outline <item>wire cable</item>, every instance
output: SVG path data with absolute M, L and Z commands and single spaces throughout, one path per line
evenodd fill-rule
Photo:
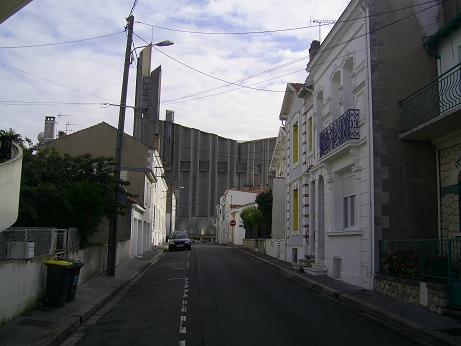
M 242 89 L 242 87 L 238 87 L 233 89 L 224 91 L 217 93 L 202 96 L 193 98 L 175 101 L 164 101 L 160 103 L 163 105 L 167 105 L 181 103 L 195 100 L 199 100 L 205 98 L 216 96 L 236 91 Z M 277 79 L 290 75 L 303 71 L 305 71 L 305 68 L 291 72 L 268 79 L 251 84 L 248 86 L 251 86 L 263 83 Z M 221 88 L 223 87 L 218 87 Z
M 133 15 L 135 8 L 137 4 L 138 0 L 135 0 L 132 6 L 129 16 Z
M 12 66 L 10 66 L 4 63 L 0 62 L 0 65 L 4 66 L 4 67 L 13 71 L 17 72 L 33 77 L 64 88 L 94 97 L 101 99 L 107 99 L 103 97 L 102 96 L 86 92 L 86 91 L 77 88 L 71 87 L 66 85 L 35 74 L 26 71 Z
M 34 44 L 29 45 L 9 46 L 0 46 L 0 49 L 12 49 L 29 48 L 44 47 L 61 45 L 78 43 L 88 41 L 95 40 L 112 36 L 120 34 L 124 32 L 125 31 L 118 31 L 118 32 L 97 36 L 81 39 L 59 42 L 50 43 Z
M 148 23 L 141 21 L 135 21 L 137 23 L 159 29 L 170 31 L 192 34 L 209 35 L 242 35 L 261 34 L 283 32 L 301 30 L 312 28 L 317 28 L 320 26 L 332 25 L 336 23 L 330 23 L 314 25 L 293 27 L 289 28 L 285 28 L 268 30 L 259 30 L 236 32 L 221 32 L 199 31 L 181 29 L 177 29 L 168 27 L 160 26 Z M 430 0 L 425 2 L 408 6 L 371 15 L 342 20 L 337 22 L 346 22 L 358 20 L 376 16 L 388 14 L 424 5 L 430 3 L 432 3 L 439 0 Z
M 152 47 L 157 51 L 166 56 L 172 60 L 200 74 L 204 75 L 208 77 L 225 83 L 229 85 L 233 85 L 254 90 L 261 91 L 279 93 L 285 93 L 287 90 L 275 90 L 259 88 L 256 88 L 225 80 L 219 77 L 214 76 L 208 73 L 202 71 L 183 62 L 178 59 L 173 57 L 159 49 Z M 413 16 L 436 6 L 448 0 L 443 0 L 435 4 L 425 8 L 419 11 L 381 26 L 362 34 L 355 36 L 352 38 L 329 47 L 322 50 L 322 52 L 328 51 L 349 43 L 357 39 L 368 35 L 375 32 L 386 28 L 392 25 L 396 24 Z M 308 59 L 307 55 L 304 59 Z

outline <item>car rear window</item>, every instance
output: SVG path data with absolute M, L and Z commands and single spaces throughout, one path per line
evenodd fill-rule
M 181 239 L 188 238 L 188 234 L 186 233 L 173 233 L 172 236 L 173 239 Z

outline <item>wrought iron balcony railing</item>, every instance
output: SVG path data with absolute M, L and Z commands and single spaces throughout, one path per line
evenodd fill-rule
M 402 112 L 401 115 L 401 123 L 405 131 L 407 131 L 430 120 L 435 118 L 461 104 L 461 64 L 458 64 L 421 89 L 401 101 Z
M 320 157 L 324 156 L 347 141 L 360 138 L 359 127 L 359 109 L 349 109 L 320 133 Z

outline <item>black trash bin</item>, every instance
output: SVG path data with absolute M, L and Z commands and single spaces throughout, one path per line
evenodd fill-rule
M 69 261 L 59 260 L 50 260 L 45 262 L 47 269 L 46 291 L 46 295 L 47 303 L 55 307 L 61 307 L 65 305 L 68 300 L 69 291 L 72 278 L 73 270 L 73 263 Z
M 84 265 L 83 263 L 77 261 L 73 261 L 72 264 L 73 264 L 68 293 L 67 298 L 67 302 L 69 302 L 75 300 L 75 297 L 78 283 L 80 270 Z

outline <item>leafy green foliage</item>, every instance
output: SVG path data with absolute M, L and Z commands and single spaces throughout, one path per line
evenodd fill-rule
M 21 135 L 17 134 L 14 130 L 10 128 L 9 130 L 0 130 L 0 162 L 3 162 L 11 159 L 12 147 L 12 143 L 14 142 L 20 144 L 22 144 L 23 140 L 22 141 Z
M 93 158 L 89 154 L 75 157 L 59 155 L 56 151 L 42 150 L 35 153 L 32 148 L 24 151 L 19 211 L 17 226 L 33 226 L 66 228 L 75 227 L 79 229 L 81 239 L 80 243 L 82 247 L 86 245 L 90 236 L 95 233 L 103 217 L 111 218 L 115 213 L 122 214 L 125 208 L 120 204 L 116 202 L 114 192 L 116 180 L 113 174 L 113 159 L 102 157 Z M 120 193 L 128 196 L 125 190 L 121 188 Z M 120 183 L 127 186 L 126 182 Z
M 272 190 L 267 190 L 269 191 L 259 193 L 256 198 L 256 202 L 258 206 L 258 210 L 260 210 L 263 219 L 262 223 L 267 227 L 270 229 L 271 228 L 272 220 L 272 211 L 273 199 Z
M 247 208 L 242 211 L 241 216 L 245 228 L 247 232 L 245 233 L 246 238 L 259 238 L 261 230 L 263 233 L 263 237 L 268 237 L 270 234 L 272 219 L 272 204 L 273 200 L 272 191 L 268 190 L 257 195 L 256 199 L 257 207 L 253 207 Z
M 246 231 L 245 238 L 251 238 L 258 237 L 258 231 L 263 222 L 263 216 L 261 212 L 258 208 L 254 207 L 250 207 L 243 210 L 240 216 L 244 224 Z

